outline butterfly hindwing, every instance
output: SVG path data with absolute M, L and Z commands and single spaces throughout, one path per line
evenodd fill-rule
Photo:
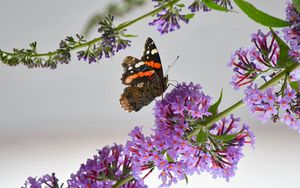
M 139 111 L 142 107 L 146 106 L 152 102 L 156 97 L 161 95 L 164 91 L 162 91 L 160 86 L 154 82 L 147 82 L 145 83 L 143 82 L 138 85 L 130 86 L 125 88 L 121 96 L 120 101 L 121 106 L 126 110 L 130 112 L 133 111 Z

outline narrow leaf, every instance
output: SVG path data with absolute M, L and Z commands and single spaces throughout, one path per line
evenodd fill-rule
M 204 4 L 205 5 L 210 8 L 214 10 L 220 11 L 224 11 L 226 12 L 230 11 L 230 10 L 224 7 L 217 4 L 212 0 L 202 0 L 202 1 Z
M 288 53 L 290 49 L 289 48 L 287 44 L 279 37 L 278 36 L 271 27 L 270 29 L 271 31 L 273 36 L 277 42 L 278 44 L 280 49 L 279 54 L 279 58 L 277 62 L 277 66 L 281 68 L 283 68 L 287 66 L 288 66 L 289 59 L 287 58 L 289 58 Z
M 219 135 L 213 135 L 211 134 L 210 136 L 218 140 L 220 140 L 224 142 L 227 142 L 232 140 L 236 137 L 238 133 L 237 134 L 233 134 Z
M 138 35 L 129 34 L 125 34 L 121 36 L 128 37 L 126 38 L 138 37 Z
M 212 116 L 216 114 L 217 114 L 218 110 L 218 108 L 222 100 L 223 90 L 222 88 L 220 95 L 218 99 L 208 110 L 211 114 L 212 112 Z
M 184 17 L 189 20 L 189 19 L 193 18 L 195 14 L 191 13 L 192 14 L 186 14 Z
M 300 87 L 298 82 L 296 81 L 289 81 L 289 83 L 291 87 L 292 88 L 297 91 L 299 91 Z
M 285 27 L 290 25 L 289 23 L 283 20 L 272 16 L 260 10 L 259 10 L 251 4 L 243 0 L 234 0 L 234 1 L 239 8 L 250 18 L 255 21 L 263 25 L 271 27 Z
M 166 154 L 168 162 L 174 162 L 174 161 L 168 153 Z
M 181 8 L 185 7 L 185 4 L 176 4 L 176 6 Z
M 197 143 L 201 144 L 206 142 L 207 140 L 207 136 L 203 129 L 201 129 L 198 134 L 196 138 Z

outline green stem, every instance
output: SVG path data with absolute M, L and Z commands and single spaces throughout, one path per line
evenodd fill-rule
M 112 188 L 117 188 L 132 180 L 134 178 L 131 174 L 131 176 L 129 176 L 119 181 L 114 185 L 113 184 Z
M 171 7 L 180 0 L 173 0 L 147 13 L 131 21 L 120 24 L 116 29 L 118 31 L 120 31 L 143 19 L 149 16 L 151 16 L 159 12 L 163 9 L 167 7 Z M 102 37 L 98 37 L 86 42 L 76 45 L 71 49 L 72 51 L 77 49 L 92 45 L 102 40 Z M 56 50 L 57 51 L 54 51 L 46 53 L 33 54 L 31 57 L 39 57 L 52 56 L 57 54 L 60 53 Z M 15 54 L 13 53 L 4 51 L 0 51 L 3 53 L 7 55 L 13 56 Z
M 240 100 L 234 104 L 223 111 L 217 114 L 206 122 L 205 126 L 211 126 L 211 125 L 232 113 L 234 111 L 243 106 L 244 104 L 243 100 Z M 300 68 L 300 64 L 296 63 L 298 64 L 294 64 L 289 67 L 286 68 L 281 72 L 273 78 L 264 84 L 260 87 L 259 88 L 260 90 L 264 90 L 274 85 L 284 77 L 284 76 L 297 68 Z M 201 126 L 198 126 L 193 132 L 192 131 L 188 137 L 190 138 L 193 136 L 197 135 L 200 130 L 201 130 Z

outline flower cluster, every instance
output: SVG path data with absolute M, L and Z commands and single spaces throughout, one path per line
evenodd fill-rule
M 182 13 L 182 10 L 184 6 L 184 4 L 176 4 L 177 1 L 163 0 L 151 0 L 157 3 L 154 7 L 158 7 L 162 8 L 160 12 L 156 14 L 156 19 L 149 23 L 149 25 L 153 26 L 157 25 L 157 29 L 161 34 L 165 34 L 177 30 L 175 29 L 180 29 L 180 22 L 188 23 L 190 18 L 191 19 L 194 15 L 195 14 L 186 14 Z
M 205 121 L 211 114 L 209 110 L 211 98 L 203 94 L 200 86 L 192 83 L 188 84 L 183 83 L 178 85 L 160 101 L 155 104 L 155 126 L 154 130 L 155 134 L 151 136 L 144 136 L 139 127 L 136 127 L 130 134 L 131 140 L 126 143 L 126 153 L 132 153 L 132 164 L 133 174 L 136 179 L 141 178 L 143 171 L 148 170 L 147 176 L 155 166 L 160 172 L 159 178 L 162 180 L 162 187 L 166 187 L 180 180 L 187 179 L 186 175 L 191 175 L 195 173 L 207 172 L 211 173 L 214 177 L 221 177 L 227 180 L 233 176 L 238 162 L 242 156 L 242 146 L 246 143 L 254 143 L 253 133 L 250 132 L 248 126 L 244 125 L 240 128 L 239 119 L 233 117 L 225 118 L 211 126 L 206 126 Z M 200 128 L 197 135 L 192 135 L 193 131 Z
M 165 34 L 169 32 L 175 31 L 176 29 L 180 29 L 180 27 L 179 22 L 182 21 L 186 23 L 190 22 L 188 21 L 190 20 L 186 18 L 185 15 L 180 13 L 181 9 L 180 7 L 175 7 L 177 6 L 170 8 L 167 9 L 165 8 L 155 16 L 158 17 L 148 24 L 153 26 L 156 25 L 157 25 L 157 29 L 161 34 Z
M 258 114 L 258 117 L 263 123 L 269 120 L 271 120 L 275 122 L 279 119 L 289 127 L 294 130 L 297 130 L 300 134 L 300 93 L 299 95 L 300 90 L 296 91 L 296 90 L 289 87 L 285 90 L 276 93 L 275 87 L 268 88 L 266 91 L 261 91 L 255 86 L 249 86 L 245 91 L 246 97 L 245 95 L 244 101 L 248 106 L 252 113 Z M 296 76 L 297 76 L 299 80 L 296 82 L 300 83 L 299 75 L 299 69 L 294 72 L 298 72 Z
M 38 179 L 37 178 L 29 177 L 28 178 L 25 183 L 21 188 L 54 188 L 59 188 L 62 186 L 59 186 L 58 181 L 58 179 L 56 178 L 54 173 L 51 174 L 53 175 L 49 175 L 47 174 Z
M 192 4 L 187 8 L 191 9 L 189 10 L 194 13 L 195 12 L 200 12 L 198 11 L 203 10 L 205 12 L 211 11 L 211 9 L 206 6 L 203 0 L 194 0 Z M 214 3 L 227 9 L 228 8 L 233 9 L 232 5 L 230 0 L 213 0 L 213 4 Z
M 286 11 L 287 19 L 292 25 L 283 29 L 284 38 L 286 42 L 290 44 L 290 48 L 286 58 L 285 62 L 281 62 L 279 57 L 282 52 L 279 45 L 277 39 L 274 35 L 281 34 L 277 32 L 277 34 L 270 32 L 266 34 L 262 33 L 259 29 L 258 33 L 252 34 L 252 41 L 255 45 L 247 49 L 239 49 L 233 54 L 231 59 L 228 64 L 229 67 L 232 67 L 235 74 L 232 78 L 232 82 L 231 82 L 235 89 L 239 89 L 241 86 L 253 84 L 253 81 L 258 77 L 260 77 L 267 81 L 271 79 L 279 72 L 285 68 L 285 65 L 290 65 L 292 61 L 292 63 L 300 63 L 300 16 L 294 7 L 292 3 L 288 2 L 288 5 Z
M 300 118 L 299 114 L 300 110 L 299 104 L 300 98 L 299 91 L 300 81 L 300 68 L 296 69 L 291 72 L 287 70 L 287 74 L 278 79 L 278 86 L 269 88 L 265 91 L 259 90 L 254 82 L 256 78 L 260 77 L 266 82 L 270 80 L 276 76 L 287 67 L 297 65 L 300 61 L 300 32 L 300 16 L 291 3 L 288 3 L 288 6 L 286 10 L 287 15 L 287 19 L 291 24 L 291 26 L 284 29 L 284 39 L 291 45 L 289 46 L 286 44 L 276 35 L 280 33 L 269 32 L 265 34 L 260 31 L 252 35 L 252 41 L 255 45 L 246 50 L 242 49 L 237 50 L 233 55 L 228 65 L 233 68 L 235 74 L 232 78 L 232 84 L 236 90 L 245 85 L 248 86 L 245 92 L 244 102 L 248 105 L 252 113 L 258 114 L 258 118 L 263 122 L 270 120 L 275 122 L 279 120 L 287 125 L 291 128 L 300 132 Z M 289 52 L 285 54 L 284 50 L 289 50 Z M 287 56 L 284 59 L 279 56 Z
M 236 52 L 232 55 L 231 59 L 228 64 L 229 67 L 232 67 L 235 74 L 232 78 L 232 84 L 236 90 L 245 85 L 251 85 L 256 78 L 260 76 L 266 81 L 272 78 L 278 71 L 276 68 L 277 67 L 277 63 L 279 56 L 279 46 L 270 31 L 266 34 L 262 33 L 259 29 L 258 33 L 252 34 L 252 42 L 256 45 L 248 49 L 242 49 L 236 50 Z
M 203 2 L 202 0 L 194 0 L 192 4 L 188 6 L 190 7 L 187 7 L 191 10 L 190 11 L 194 13 L 195 12 L 200 12 L 198 11 L 203 10 L 205 12 L 211 11 L 211 9 L 206 6 Z
M 82 164 L 80 168 L 76 174 L 71 174 L 71 178 L 67 181 L 68 183 L 68 187 L 73 188 L 81 188 L 83 187 L 96 188 L 100 187 L 105 188 L 109 188 L 118 182 L 126 178 L 130 178 L 131 174 L 131 159 L 130 155 L 124 154 L 122 145 L 118 145 L 114 144 L 116 145 L 110 147 L 106 146 L 101 150 L 99 150 L 98 155 L 96 155 L 91 159 L 87 160 L 86 164 Z M 131 180 L 120 185 L 121 188 L 145 188 L 148 186 L 143 185 L 143 181 L 137 181 L 132 178 Z
M 163 9 L 156 15 L 156 19 L 149 23 L 149 25 L 153 25 L 151 26 L 157 25 L 157 29 L 161 34 L 165 34 L 177 30 L 175 29 L 180 29 L 180 22 L 188 23 L 189 21 L 194 15 L 193 13 L 197 12 L 201 10 L 205 12 L 207 12 L 211 10 L 211 9 L 207 7 L 203 1 L 204 0 L 194 0 L 188 7 L 188 8 L 192 13 L 193 14 L 186 14 L 182 13 L 182 10 L 185 5 L 184 4 L 180 4 L 172 3 L 172 1 L 168 0 L 151 0 L 157 3 L 155 6 L 156 7 L 164 6 Z M 218 5 L 226 8 L 230 7 L 232 9 L 231 1 L 229 0 L 214 0 L 214 3 Z M 165 6 L 167 3 L 171 3 L 170 6 Z
M 215 0 L 215 3 L 220 5 L 221 6 L 225 8 L 228 8 L 233 9 L 233 7 L 231 3 L 231 0 Z
M 269 32 L 266 34 L 262 33 L 260 30 L 256 33 L 252 34 L 252 41 L 255 45 L 247 49 L 238 49 L 232 56 L 228 64 L 228 67 L 232 67 L 235 75 L 232 78 L 231 84 L 233 85 L 236 90 L 245 85 L 251 85 L 256 78 L 260 77 L 266 82 L 270 80 L 286 67 L 284 65 L 289 65 L 300 62 L 300 53 L 291 49 L 290 50 L 286 61 L 282 63 L 286 64 L 282 65 L 279 58 L 280 54 L 280 46 L 271 32 Z
M 96 62 L 104 57 L 109 58 L 114 55 L 114 54 L 120 50 L 124 49 L 129 46 L 131 41 L 124 39 L 125 33 L 123 33 L 127 30 L 118 30 L 113 24 L 114 17 L 112 16 L 108 16 L 104 21 L 100 22 L 100 27 L 97 31 L 102 34 L 101 37 L 101 42 L 89 45 L 87 49 L 84 51 L 78 51 L 77 56 L 79 60 L 83 59 L 84 61 L 88 61 L 89 63 Z
M 286 15 L 286 20 L 290 22 L 292 26 L 284 28 L 283 31 L 285 40 L 290 44 L 293 50 L 299 53 L 300 53 L 300 15 L 293 6 L 294 5 L 290 2 L 287 2 Z

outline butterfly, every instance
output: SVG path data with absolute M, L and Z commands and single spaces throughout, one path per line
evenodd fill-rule
M 143 55 L 140 59 L 130 56 L 125 57 L 122 64 L 124 71 L 121 79 L 123 84 L 127 86 L 121 95 L 120 99 L 120 103 L 123 108 L 129 112 L 134 111 L 139 111 L 142 107 L 146 106 L 152 102 L 155 98 L 162 95 L 167 88 L 168 78 L 163 75 L 163 71 L 161 62 L 159 54 L 155 44 L 151 38 L 147 38 L 144 50 Z

